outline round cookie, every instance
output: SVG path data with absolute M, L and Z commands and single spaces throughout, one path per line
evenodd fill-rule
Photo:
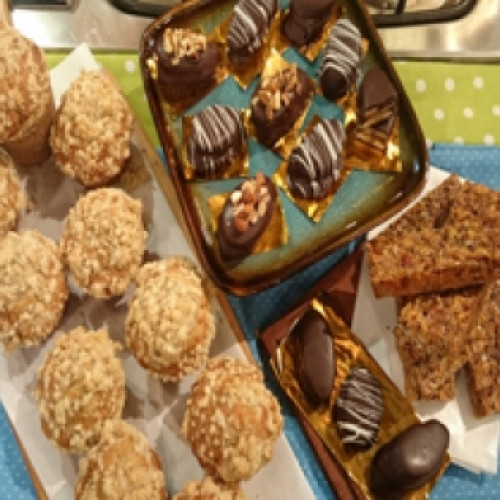
M 182 431 L 195 455 L 207 474 L 228 483 L 233 483 L 249 479 L 271 459 L 275 442 L 283 429 L 283 420 L 278 402 L 272 393 L 264 385 L 262 372 L 254 365 L 235 358 L 225 357 L 218 357 L 210 360 L 192 387 L 182 425 Z
M 131 282 L 142 262 L 147 236 L 142 220 L 142 203 L 128 196 L 123 190 L 115 188 L 101 188 L 85 193 L 70 210 L 65 221 L 60 247 L 63 259 L 71 271 L 71 277 L 75 284 L 85 292 L 97 298 L 107 298 L 123 294 Z
M 168 496 L 166 489 L 161 460 L 158 455 L 151 447 L 146 437 L 130 424 L 122 420 L 109 420 L 104 425 L 99 443 L 90 450 L 87 455 L 80 460 L 78 474 L 75 487 L 75 500 L 114 500 L 118 499 L 125 500 L 143 499 L 152 500 L 166 500 Z
M 172 500 L 245 500 L 246 497 L 243 491 L 238 484 L 227 484 L 216 482 L 210 477 L 207 476 L 201 480 L 195 481 L 191 481 L 185 484 L 181 491 L 174 496 Z
M 206 362 L 210 345 L 215 334 L 215 322 L 209 297 L 201 279 L 194 266 L 187 258 L 172 257 L 148 263 L 141 268 L 136 278 L 137 286 L 132 297 L 125 324 L 125 343 L 140 364 L 154 376 L 164 381 L 179 381 L 186 375 L 202 367 Z
M 58 249 L 54 242 L 36 231 L 29 230 L 20 233 L 10 232 L 2 239 L 0 247 L 0 339 L 8 353 L 18 347 L 37 345 L 41 343 L 55 330 L 62 316 L 68 295 L 66 278 Z
M 71 84 L 63 96 L 50 133 L 50 144 L 56 163 L 61 171 L 77 180 L 87 187 L 93 187 L 105 184 L 115 178 L 122 170 L 130 154 L 130 144 L 132 121 L 132 114 L 124 98 L 117 88 L 103 72 L 98 70 L 84 70 Z
M 72 452 L 88 450 L 99 441 L 104 424 L 108 420 L 120 418 L 125 401 L 125 375 L 122 365 L 115 352 L 120 348 L 119 344 L 110 340 L 106 330 L 87 331 L 82 327 L 78 327 L 73 330 L 58 337 L 53 347 L 46 357 L 38 372 L 36 387 L 34 394 L 37 401 L 41 419 L 41 428 L 45 435 L 60 448 Z
M 25 193 L 22 187 L 13 163 L 9 155 L 0 148 L 0 238 L 10 230 L 14 229 L 18 221 L 21 210 L 25 207 L 26 201 Z
M 0 29 L 0 145 L 4 147 L 17 163 L 24 166 L 32 166 L 41 163 L 51 155 L 48 140 L 49 131 L 54 115 L 55 108 L 48 69 L 42 50 L 30 40 L 22 35 L 18 30 L 10 28 Z

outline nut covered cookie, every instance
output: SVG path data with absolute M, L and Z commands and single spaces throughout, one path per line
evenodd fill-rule
M 26 197 L 11 158 L 7 153 L 0 149 L 0 238 L 10 230 L 14 229 L 18 221 L 20 213 L 26 203 Z

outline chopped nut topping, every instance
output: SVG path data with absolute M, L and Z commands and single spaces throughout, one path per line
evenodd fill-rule
M 282 431 L 283 423 L 278 402 L 274 396 L 264 385 L 262 372 L 254 365 L 235 358 L 225 357 L 218 357 L 210 360 L 192 387 L 182 425 L 182 431 L 201 465 L 209 475 L 228 483 L 233 483 L 250 478 L 272 457 L 274 442 Z
M 259 171 L 254 178 L 244 181 L 239 189 L 234 190 L 230 196 L 234 217 L 234 226 L 237 232 L 243 233 L 248 230 L 248 226 L 255 223 L 266 214 L 271 198 L 266 183 L 266 178 L 264 174 Z
M 18 220 L 19 215 L 26 203 L 26 197 L 23 189 L 21 186 L 16 170 L 10 157 L 0 149 L 0 239 L 10 230 L 14 228 Z
M 298 76 L 297 69 L 297 65 L 294 63 L 276 72 L 262 78 L 259 88 L 254 99 L 261 102 L 265 107 L 267 119 L 271 119 L 276 111 L 280 110 L 284 106 L 288 105 L 294 95 L 301 92 L 301 85 Z
M 104 424 L 100 441 L 97 445 L 93 447 L 85 457 L 80 460 L 79 471 L 75 487 L 75 500 L 94 500 L 98 498 L 115 499 L 133 499 L 166 500 L 167 495 L 161 462 L 157 454 L 152 448 L 145 436 L 130 424 L 121 420 L 108 420 Z
M 206 477 L 199 481 L 191 481 L 185 484 L 181 492 L 174 496 L 172 500 L 192 500 L 196 499 L 211 500 L 243 500 L 246 498 L 244 493 L 238 484 L 227 484 L 215 482 L 211 477 Z
M 130 142 L 132 122 L 132 114 L 126 101 L 117 88 L 101 70 L 83 71 L 77 79 L 73 81 L 64 95 L 51 130 L 50 143 L 57 164 L 63 172 L 88 186 L 102 185 L 117 176 L 121 171 L 130 153 Z
M 78 286 L 91 295 L 98 298 L 106 298 L 124 293 L 142 263 L 147 235 L 142 222 L 142 203 L 132 198 L 119 188 L 101 188 L 89 192 L 82 196 L 69 212 L 64 224 L 63 235 L 60 244 L 62 256 L 70 269 L 72 277 Z
M 6 350 L 10 351 L 20 346 L 40 345 L 54 330 L 60 321 L 68 295 L 65 275 L 56 243 L 35 231 L 24 231 L 20 233 L 9 232 L 2 240 L 0 247 L 0 338 Z
M 120 361 L 114 352 L 120 348 L 119 344 L 110 340 L 106 330 L 87 331 L 81 326 L 67 333 L 60 335 L 38 371 L 37 383 L 34 395 L 40 412 L 42 429 L 46 436 L 61 448 L 70 451 L 83 451 L 95 445 L 99 440 L 103 425 L 107 420 L 120 418 L 125 400 L 125 374 Z
M 177 28 L 176 29 L 166 28 L 163 34 L 163 46 L 166 53 L 172 57 L 172 64 L 177 65 L 183 57 L 198 58 L 200 53 L 206 49 L 207 40 L 204 34 L 195 32 L 188 29 Z
M 186 258 L 172 257 L 146 264 L 140 270 L 136 279 L 138 284 L 131 301 L 129 311 L 126 319 L 125 334 L 126 345 L 142 366 L 155 376 L 166 381 L 178 381 L 186 375 L 203 366 L 207 359 L 209 348 L 215 334 L 215 322 L 209 296 L 200 277 L 191 261 Z

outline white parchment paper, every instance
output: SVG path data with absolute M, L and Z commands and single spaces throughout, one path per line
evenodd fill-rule
M 10 355 L 0 354 L 0 396 L 11 421 L 48 496 L 54 500 L 73 499 L 73 487 L 78 468 L 78 457 L 60 452 L 41 432 L 38 412 L 32 396 L 36 378 L 36 372 L 58 335 L 80 323 L 95 329 L 106 324 L 113 339 L 122 340 L 127 297 L 105 301 L 79 297 L 72 294 L 58 332 L 42 347 L 19 350 Z M 177 492 L 186 481 L 202 477 L 203 473 L 180 434 L 180 428 L 187 398 L 194 376 L 188 377 L 179 384 L 163 384 L 146 373 L 129 353 L 124 350 L 120 353 L 126 373 L 127 391 L 124 418 L 145 433 L 163 461 L 167 486 L 171 494 Z M 77 183 L 59 173 L 50 161 L 35 171 L 25 173 L 24 180 L 35 202 L 35 209 L 23 217 L 19 228 L 36 228 L 55 240 L 59 239 L 65 213 L 82 189 Z M 249 499 L 295 499 L 307 500 L 315 497 L 284 435 L 277 440 L 272 461 L 249 481 L 242 485 Z M 150 210 L 148 250 L 152 253 L 164 257 L 170 255 L 186 255 L 194 257 L 185 238 L 155 181 L 151 179 L 130 194 L 142 198 Z M 98 67 L 87 46 L 81 44 L 52 73 L 52 83 L 56 101 L 83 67 L 89 69 Z M 211 356 L 222 354 L 243 358 L 244 353 L 220 309 L 217 305 L 217 334 L 210 352 Z M 44 208 L 37 210 L 37 199 Z
M 497 473 L 497 461 L 500 420 L 497 416 L 479 419 L 474 418 L 467 390 L 464 373 L 460 373 L 456 381 L 456 398 L 448 402 L 415 402 L 414 406 L 421 419 L 436 418 L 446 425 L 450 432 L 450 455 L 454 463 L 476 473 L 485 472 L 493 474 Z M 404 379 L 401 362 L 397 352 L 392 332 L 397 320 L 395 299 L 391 298 L 377 299 L 373 294 L 366 262 L 364 260 L 361 273 L 353 319 L 352 329 L 370 349 L 370 351 L 400 389 L 404 392 Z M 422 196 L 443 181 L 450 174 L 435 168 L 431 168 Z M 388 221 L 370 232 L 367 238 L 372 238 L 387 226 L 392 221 Z

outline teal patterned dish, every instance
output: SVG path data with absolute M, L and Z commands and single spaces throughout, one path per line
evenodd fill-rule
M 285 193 L 279 190 L 279 195 L 289 232 L 289 238 L 286 244 L 265 253 L 250 255 L 234 265 L 229 265 L 221 259 L 215 246 L 208 200 L 212 195 L 230 192 L 242 178 L 187 182 L 184 177 L 182 163 L 182 116 L 195 114 L 209 104 L 221 103 L 243 109 L 249 106 L 250 98 L 258 83 L 258 76 L 244 91 L 231 76 L 226 78 L 211 92 L 184 112 L 174 115 L 164 106 L 149 64 L 155 50 L 155 39 L 166 26 L 176 27 L 201 28 L 208 34 L 232 13 L 236 0 L 187 1 L 151 23 L 142 36 L 140 48 L 140 63 L 145 90 L 161 144 L 167 160 L 170 174 L 200 262 L 215 283 L 223 289 L 238 295 L 247 295 L 274 285 L 366 232 L 402 209 L 417 196 L 423 187 L 428 166 L 426 145 L 419 123 L 401 83 L 383 47 L 374 25 L 361 0 L 342 0 L 338 2 L 368 42 L 368 49 L 362 67 L 362 73 L 375 66 L 384 70 L 399 95 L 399 143 L 402 171 L 397 173 L 375 172 L 353 169 L 341 186 L 320 222 L 314 222 L 297 207 Z M 284 160 L 249 137 L 250 176 L 260 170 L 271 177 Z M 316 93 L 305 119 L 304 126 L 316 115 L 343 120 L 344 110 Z M 282 55 L 288 61 L 295 62 L 313 78 L 317 79 L 321 56 L 311 63 L 293 48 L 288 47 Z M 287 9 L 289 1 L 280 1 L 280 9 Z

